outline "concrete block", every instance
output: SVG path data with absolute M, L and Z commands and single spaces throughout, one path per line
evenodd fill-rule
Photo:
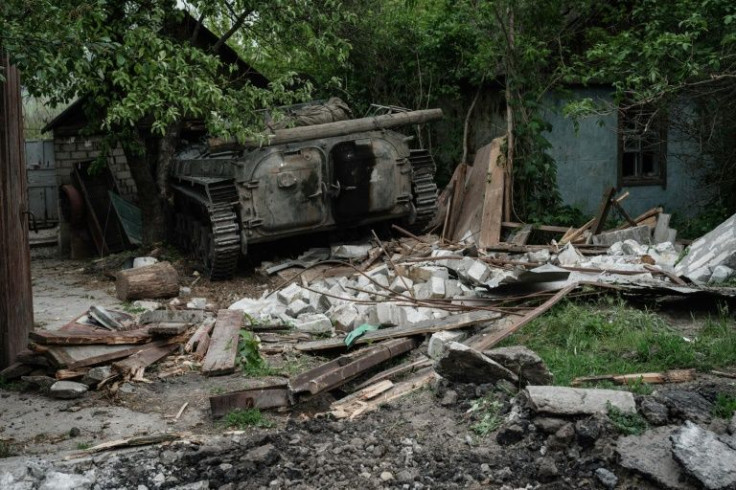
M 482 284 L 486 282 L 491 274 L 491 269 L 484 262 L 477 260 L 472 260 L 473 264 L 463 272 L 458 271 L 462 278 L 463 278 L 474 284 Z
M 401 276 L 402 277 L 396 277 L 388 288 L 395 292 L 401 294 L 406 292 L 413 287 L 414 283 L 410 278 Z
M 326 314 L 331 319 L 334 326 L 337 330 L 344 332 L 348 332 L 357 326 L 356 323 L 359 317 L 359 313 L 357 307 L 349 303 L 345 303 L 330 309 Z
M 302 299 L 305 295 L 305 290 L 297 284 L 293 283 L 277 292 L 277 299 L 287 306 L 298 299 Z
M 562 416 L 585 415 L 604 414 L 608 412 L 608 403 L 625 413 L 636 413 L 636 405 L 632 392 L 602 389 L 584 389 L 555 386 L 539 386 L 533 385 L 526 388 L 532 409 L 536 412 Z
M 718 266 L 725 266 L 736 270 L 736 214 L 726 220 L 709 233 L 694 241 L 690 246 L 686 255 L 676 266 L 677 273 L 699 283 L 705 283 L 710 280 L 710 276 L 704 273 L 705 269 L 709 268 L 712 274 Z
M 449 274 L 446 268 L 426 265 L 417 265 L 415 266 L 409 267 L 408 273 L 408 277 L 417 283 L 426 282 L 432 278 L 437 277 L 445 279 L 449 278 Z
M 443 356 L 447 348 L 447 345 L 452 342 L 461 342 L 467 335 L 461 331 L 447 331 L 443 331 L 437 332 L 431 335 L 428 345 L 427 354 L 429 358 L 436 360 Z
M 653 243 L 660 243 L 668 241 L 669 230 L 669 226 L 671 215 L 664 213 L 660 213 L 657 218 L 656 225 L 654 229 L 653 236 Z
M 566 266 L 573 266 L 583 261 L 584 261 L 584 256 L 578 252 L 576 248 L 571 244 L 566 244 L 562 249 L 557 256 L 557 260 L 559 265 Z
M 619 463 L 622 467 L 642 474 L 662 488 L 678 490 L 689 490 L 695 488 L 688 481 L 681 467 L 674 459 L 672 453 L 672 443 L 670 439 L 677 427 L 673 426 L 665 426 L 649 430 L 640 435 L 620 437 L 616 443 L 616 451 L 618 455 Z
M 311 288 L 315 291 L 306 290 L 305 296 L 303 300 L 313 307 L 317 311 L 324 311 L 330 308 L 331 304 L 327 296 L 319 292 L 314 292 L 318 290 L 315 288 Z
M 390 274 L 390 270 L 386 264 L 383 264 L 374 268 L 367 272 L 367 275 L 374 279 L 378 276 L 382 276 L 388 278 Z
M 362 324 L 380 325 L 377 314 L 377 309 L 376 305 L 361 305 L 355 305 L 358 315 L 353 325 L 358 326 Z
M 733 269 L 724 265 L 719 265 L 714 268 L 710 277 L 708 283 L 716 285 L 724 282 L 732 278 L 736 273 Z
M 429 290 L 429 299 L 441 299 L 445 298 L 446 293 L 445 284 L 446 279 L 438 277 L 433 277 L 428 281 L 427 285 Z
M 528 251 L 525 255 L 526 260 L 530 262 L 539 263 L 546 263 L 550 260 L 551 256 L 550 250 L 545 249 L 529 252 Z
M 377 275 L 372 277 L 373 280 L 378 284 L 384 288 L 388 288 L 390 286 L 390 282 L 388 276 L 382 275 Z M 374 286 L 375 288 L 375 284 L 371 284 Z M 376 288 L 379 289 L 381 288 Z
M 460 282 L 456 280 L 452 279 L 445 279 L 445 297 L 449 299 L 459 296 L 463 294 L 462 286 Z
M 592 241 L 594 245 L 609 246 L 613 244 L 613 243 L 632 239 L 641 244 L 651 244 L 651 230 L 649 226 L 644 225 L 636 227 L 621 230 L 605 232 L 592 237 Z
M 325 314 L 304 314 L 297 317 L 295 324 L 297 330 L 308 333 L 321 334 L 328 334 L 334 331 L 331 320 Z
M 410 325 L 425 321 L 426 321 L 432 318 L 431 309 L 425 308 L 417 308 L 405 306 L 402 308 L 403 324 Z
M 398 326 L 402 324 L 403 317 L 402 316 L 400 307 L 393 303 L 389 302 L 381 302 L 376 305 L 376 313 L 379 326 L 380 325 L 385 325 Z
M 430 286 L 426 283 L 415 283 L 412 288 L 414 298 L 421 300 L 425 300 L 430 298 L 431 292 Z
M 296 299 L 298 300 L 293 301 L 288 305 L 286 310 L 286 314 L 292 317 L 298 317 L 303 314 L 312 313 L 316 313 L 316 308 L 312 305 L 308 303 L 301 299 Z

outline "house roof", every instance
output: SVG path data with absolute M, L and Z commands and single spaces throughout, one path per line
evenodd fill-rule
M 235 50 L 226 43 L 222 43 L 217 50 L 217 55 L 225 64 L 238 66 L 234 76 L 239 80 L 247 80 L 258 88 L 266 88 L 269 82 L 267 78 L 239 57 Z M 40 131 L 44 133 L 64 127 L 76 129 L 86 126 L 87 118 L 84 109 L 87 99 L 85 95 L 76 100 L 44 126 Z M 189 42 L 199 21 L 186 12 L 182 20 L 165 27 L 168 34 L 181 42 Z M 199 29 L 194 45 L 201 49 L 208 49 L 216 44 L 219 37 L 203 25 Z

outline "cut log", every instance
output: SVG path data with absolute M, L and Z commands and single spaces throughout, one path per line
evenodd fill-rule
M 160 262 L 152 265 L 118 272 L 116 278 L 116 293 L 118 298 L 123 301 L 127 301 L 140 299 L 167 298 L 177 296 L 179 292 L 178 274 L 169 262 Z
M 235 363 L 238 350 L 239 336 L 239 332 L 243 324 L 243 315 L 241 311 L 237 310 L 220 310 L 213 330 L 209 347 L 202 366 L 202 373 L 208 376 L 213 376 L 233 373 L 235 369 Z

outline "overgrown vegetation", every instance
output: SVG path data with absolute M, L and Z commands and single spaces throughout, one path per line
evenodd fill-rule
M 736 396 L 732 394 L 722 393 L 717 393 L 716 400 L 712 412 L 715 417 L 726 419 L 730 419 L 736 411 Z
M 467 413 L 475 413 L 480 417 L 479 421 L 470 426 L 471 430 L 480 436 L 485 436 L 493 432 L 499 428 L 503 422 L 503 418 L 500 413 L 502 406 L 501 402 L 493 398 L 493 393 L 485 397 L 475 400 L 471 403 L 471 407 Z
M 280 375 L 281 371 L 273 368 L 264 360 L 259 351 L 259 343 L 253 332 L 245 330 L 241 330 L 239 334 L 238 352 L 236 361 L 242 370 L 244 374 L 253 377 L 258 377 Z
M 646 421 L 638 412 L 630 413 L 623 413 L 618 407 L 612 406 L 609 401 L 607 405 L 607 414 L 609 419 L 612 423 L 619 433 L 626 435 L 639 435 L 645 432 L 649 426 Z
M 555 384 L 568 385 L 574 378 L 582 376 L 612 374 L 626 374 L 682 368 L 696 368 L 700 370 L 707 370 L 736 363 L 736 331 L 733 320 L 724 306 L 718 314 L 708 318 L 695 339 L 686 339 L 673 329 L 659 316 L 649 311 L 636 309 L 626 304 L 622 299 L 610 295 L 593 302 L 566 301 L 558 305 L 545 315 L 529 324 L 520 332 L 505 341 L 505 345 L 522 344 L 537 352 L 545 361 L 555 377 Z
M 249 409 L 236 409 L 229 412 L 223 419 L 223 423 L 228 427 L 236 428 L 240 430 L 244 430 L 251 427 L 264 428 L 269 428 L 274 426 L 273 422 L 265 417 L 263 415 L 257 408 L 251 408 Z
M 14 456 L 16 452 L 12 444 L 8 441 L 0 440 L 0 458 L 6 458 Z

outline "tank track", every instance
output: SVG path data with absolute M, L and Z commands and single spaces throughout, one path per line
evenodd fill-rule
M 211 280 L 222 280 L 231 278 L 235 272 L 241 251 L 239 221 L 232 202 L 231 190 L 225 188 L 231 185 L 205 185 L 206 195 L 188 186 L 171 186 L 176 190 L 179 203 L 176 215 L 175 232 L 175 241 L 178 246 L 196 256 L 201 262 L 205 272 Z
M 411 150 L 409 160 L 412 167 L 412 187 L 413 201 L 416 215 L 411 227 L 413 231 L 422 232 L 427 228 L 434 219 L 438 211 L 438 191 L 437 186 L 434 181 L 434 177 L 436 169 L 434 161 L 432 157 L 427 150 L 422 149 L 420 150 Z

